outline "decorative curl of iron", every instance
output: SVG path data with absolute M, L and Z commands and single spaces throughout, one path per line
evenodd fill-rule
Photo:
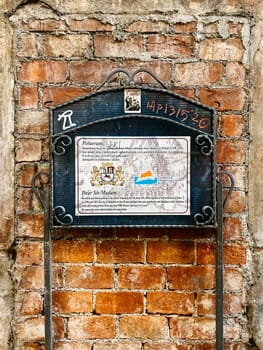
M 49 173 L 45 172 L 37 172 L 33 177 L 31 181 L 31 184 L 33 192 L 35 195 L 43 210 L 44 208 L 45 210 L 46 202 L 46 194 L 44 188 L 45 185 L 49 183 Z
M 121 68 L 115 70 L 111 73 L 108 76 L 98 87 L 96 90 L 100 90 L 103 86 L 109 82 L 115 81 L 119 81 L 121 85 L 126 86 L 124 85 L 134 86 L 135 84 L 135 76 L 141 73 L 145 73 L 149 75 L 165 89 L 167 89 L 164 83 L 153 74 L 150 70 L 144 69 L 139 69 L 134 72 L 135 73 L 130 74 L 127 70 Z M 120 73 L 124 74 L 126 77 L 126 79 L 122 78 L 119 77 Z M 116 75 L 118 76 L 114 79 L 111 79 Z
M 215 212 L 213 208 L 209 206 L 204 206 L 202 209 L 202 213 L 198 213 L 194 215 L 194 219 L 197 226 L 202 226 L 207 225 L 213 223 L 215 216 Z
M 233 175 L 230 172 L 226 171 L 222 171 L 224 170 L 217 172 L 217 180 L 218 182 L 221 175 L 226 175 L 230 180 L 230 186 L 227 194 L 223 202 L 223 208 L 225 207 L 233 191 L 235 182 L 234 179 Z
M 54 141 L 52 145 L 52 152 L 58 156 L 66 154 L 64 153 L 66 152 L 65 147 L 69 147 L 72 143 L 72 140 L 70 136 L 66 135 L 62 135 L 58 137 L 57 137 Z
M 210 156 L 213 151 L 214 146 L 212 141 L 208 135 L 204 134 L 199 134 L 195 139 L 196 145 L 197 143 L 200 147 L 201 145 L 201 153 L 206 156 Z
M 58 223 L 64 226 L 67 226 L 72 224 L 73 223 L 73 219 L 72 215 L 68 214 L 66 214 L 66 211 L 64 207 L 62 206 L 56 206 L 53 210 L 54 217 L 57 222 Z

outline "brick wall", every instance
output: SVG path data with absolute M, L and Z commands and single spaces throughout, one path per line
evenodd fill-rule
M 32 4 L 18 10 L 11 19 L 14 27 L 14 56 L 16 68 L 15 90 L 16 108 L 15 124 L 16 220 L 15 226 L 16 244 L 16 296 L 14 337 L 15 349 L 32 350 L 44 350 L 43 267 L 43 214 L 31 189 L 31 178 L 37 171 L 49 170 L 48 107 L 93 91 L 112 70 L 121 67 L 131 72 L 139 68 L 147 68 L 154 72 L 171 91 L 187 96 L 217 109 L 217 167 L 231 172 L 235 179 L 235 190 L 225 210 L 224 227 L 225 349 L 242 349 L 250 341 L 246 308 L 248 250 L 246 224 L 247 199 L 248 95 L 249 82 L 247 78 L 250 20 L 241 16 L 204 16 L 197 19 L 188 15 L 178 17 L 173 14 L 163 15 L 128 15 L 88 16 L 72 14 L 60 15 L 43 6 Z M 207 230 L 151 229 L 81 229 L 54 232 L 53 251 L 53 299 L 55 350 L 215 350 L 215 232 Z M 227 179 L 222 177 L 225 188 L 229 186 Z M 153 82 L 142 74 L 148 84 Z

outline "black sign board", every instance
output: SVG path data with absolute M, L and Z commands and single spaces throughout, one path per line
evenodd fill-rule
M 52 196 L 51 200 L 53 227 L 62 226 L 79 227 L 158 226 L 176 227 L 191 226 L 216 226 L 215 131 L 215 114 L 213 109 L 163 89 L 135 86 L 130 86 L 101 91 L 51 108 L 51 160 Z

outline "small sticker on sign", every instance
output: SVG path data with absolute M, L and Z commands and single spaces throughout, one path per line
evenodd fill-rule
M 125 89 L 124 98 L 124 109 L 125 113 L 141 113 L 141 90 L 137 89 Z

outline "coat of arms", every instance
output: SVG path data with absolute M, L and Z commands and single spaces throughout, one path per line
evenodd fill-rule
M 94 166 L 93 166 L 91 175 L 90 182 L 92 186 L 110 185 L 117 186 L 123 186 L 124 182 L 123 172 L 121 164 L 120 166 L 119 164 L 116 168 L 112 162 L 103 162 L 100 167 Z

